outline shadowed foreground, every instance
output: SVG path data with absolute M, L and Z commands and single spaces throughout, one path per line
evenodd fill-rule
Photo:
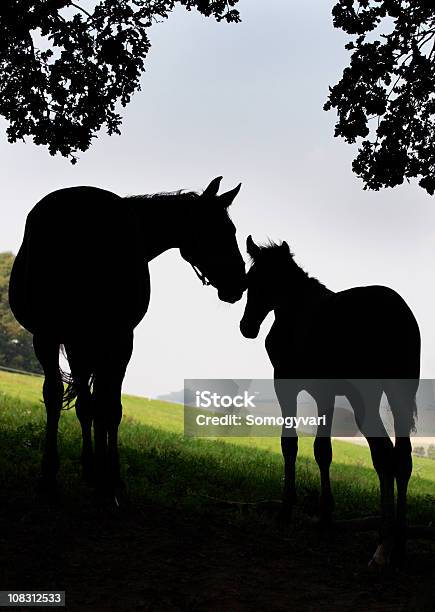
M 73 414 L 63 414 L 60 431 L 63 493 L 57 506 L 35 500 L 33 491 L 44 435 L 43 408 L 4 396 L 0 400 L 0 472 L 4 496 L 0 521 L 0 542 L 5 563 L 0 566 L 0 583 L 3 589 L 66 589 L 67 610 L 221 610 L 290 609 L 313 610 L 406 610 L 418 593 L 417 610 L 424 610 L 421 584 L 430 583 L 435 547 L 433 543 L 414 540 L 409 542 L 409 554 L 405 566 L 384 576 L 374 575 L 365 568 L 377 537 L 374 532 L 354 534 L 337 530 L 328 535 L 320 533 L 310 522 L 317 503 L 316 464 L 312 461 L 300 461 L 298 477 L 302 489 L 291 528 L 280 527 L 271 514 L 262 514 L 258 509 L 222 508 L 211 497 L 249 501 L 280 496 L 282 459 L 276 453 L 203 440 L 185 440 L 178 434 L 145 426 L 127 418 L 121 429 L 123 472 L 129 488 L 130 503 L 117 512 L 95 506 L 91 490 L 79 478 L 80 427 Z M 366 479 L 374 470 L 337 464 L 335 485 L 343 517 L 370 513 L 377 496 Z M 420 478 L 419 493 L 411 497 L 412 522 L 427 523 L 433 516 L 433 482 Z M 348 483 L 355 478 L 356 469 L 360 475 L 361 489 Z
M 66 589 L 67 610 L 205 610 L 249 610 L 258 609 L 281 610 L 402 610 L 409 603 L 429 572 L 433 556 L 428 545 L 410 544 L 409 558 L 405 567 L 386 576 L 374 576 L 364 566 L 376 540 L 374 534 L 320 536 L 315 530 L 296 524 L 284 534 L 276 528 L 230 514 L 176 512 L 171 509 L 143 502 L 115 515 L 99 510 L 79 497 L 76 489 L 74 498 L 66 498 L 66 507 L 52 509 L 41 506 L 32 510 L 29 503 L 20 504 L 19 510 L 10 498 L 1 526 L 5 563 L 1 580 L 2 588 L 31 589 Z

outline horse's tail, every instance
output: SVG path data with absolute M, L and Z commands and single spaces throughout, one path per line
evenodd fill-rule
M 413 400 L 412 404 L 411 425 L 411 432 L 415 433 L 416 431 L 416 421 L 418 417 L 418 411 L 416 398 L 415 394 Z
M 73 375 L 71 372 L 67 372 L 60 368 L 61 379 L 65 386 L 63 397 L 63 410 L 70 410 L 74 405 L 79 393 L 80 387 L 81 389 L 85 383 L 91 392 L 95 376 L 93 372 L 86 381 Z M 67 360 L 67 357 L 64 345 L 60 345 L 60 351 Z

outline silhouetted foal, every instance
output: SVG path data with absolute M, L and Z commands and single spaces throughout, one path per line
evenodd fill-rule
M 335 293 L 303 271 L 295 262 L 287 244 L 258 247 L 249 236 L 246 249 L 254 262 L 247 275 L 248 294 L 246 307 L 240 326 L 242 334 L 249 338 L 257 337 L 262 322 L 270 311 L 274 310 L 275 320 L 265 341 L 266 349 L 274 368 L 275 387 L 283 416 L 296 416 L 297 396 L 302 389 L 308 391 L 316 401 L 319 415 L 326 415 L 326 425 L 319 426 L 314 443 L 315 459 L 320 468 L 321 484 L 320 510 L 322 519 L 328 521 L 333 509 L 329 472 L 332 459 L 331 428 L 336 394 L 346 396 L 353 408 L 357 424 L 369 443 L 374 466 L 380 481 L 382 520 L 381 541 L 371 562 L 381 565 L 388 563 L 392 552 L 401 554 L 405 541 L 407 487 L 412 469 L 410 434 L 416 413 L 415 396 L 419 381 L 420 353 L 420 337 L 418 325 L 410 309 L 401 297 L 391 289 L 380 286 L 357 287 Z M 293 430 L 284 428 L 281 440 L 285 466 L 285 480 L 283 498 L 283 510 L 288 516 L 295 501 L 295 464 L 298 446 L 297 433 Z M 384 391 L 392 410 L 396 438 L 394 447 L 385 429 L 379 413 L 380 400 Z M 397 484 L 397 514 L 394 505 L 394 479 Z
M 202 194 L 179 192 L 122 198 L 107 191 L 91 187 L 75 187 L 54 192 L 43 198 L 28 215 L 23 242 L 15 261 L 10 280 L 10 305 L 17 320 L 34 335 L 34 348 L 45 374 L 43 393 L 47 414 L 46 439 L 42 464 L 41 489 L 50 492 L 55 488 L 59 462 L 57 448 L 58 423 L 63 400 L 70 401 L 76 397 L 76 412 L 82 428 L 83 443 L 81 460 L 85 476 L 95 479 L 98 490 L 117 502 L 117 494 L 122 490 L 117 445 L 118 427 L 122 416 L 121 387 L 133 347 L 133 330 L 146 313 L 150 298 L 148 262 L 168 249 L 179 248 L 183 258 L 192 265 L 203 283 L 217 287 L 219 299 L 232 303 L 240 299 L 245 287 L 245 266 L 237 245 L 236 230 L 226 211 L 240 190 L 240 185 L 218 197 L 221 176 L 212 181 Z M 70 383 L 65 397 L 62 373 L 59 366 L 59 347 L 64 345 L 71 371 Z M 94 467 L 91 430 L 94 425 L 95 463 Z

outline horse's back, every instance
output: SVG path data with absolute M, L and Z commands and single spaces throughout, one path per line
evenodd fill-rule
M 288 320 L 277 318 L 266 339 L 266 348 L 276 372 L 280 372 L 282 377 L 301 378 L 418 378 L 420 363 L 420 337 L 418 325 L 412 312 L 401 296 L 393 290 L 382 286 L 366 286 L 353 288 L 328 295 L 300 310 L 297 317 L 289 315 Z
M 108 191 L 91 187 L 73 187 L 51 193 L 38 202 L 30 212 L 27 218 L 23 242 L 18 253 L 11 276 L 10 295 L 11 308 L 19 321 L 35 334 L 36 328 L 64 329 L 68 327 L 71 332 L 81 329 L 95 329 L 97 323 L 102 327 L 109 324 L 114 327 L 128 321 L 129 326 L 138 322 L 140 311 L 146 310 L 147 276 L 147 267 L 140 255 L 136 224 L 130 209 L 123 199 Z

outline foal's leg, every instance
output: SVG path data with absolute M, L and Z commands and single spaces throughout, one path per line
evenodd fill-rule
M 381 515 L 380 542 L 370 563 L 371 566 L 384 566 L 389 564 L 394 542 L 395 520 L 394 495 L 394 449 L 393 444 L 385 428 L 379 413 L 380 402 L 382 395 L 382 389 L 376 384 L 372 385 L 366 381 L 360 395 L 349 397 L 350 402 L 355 412 L 356 421 L 361 431 L 366 438 L 370 448 L 373 465 L 377 473 L 380 485 Z
M 77 388 L 77 398 L 75 404 L 76 415 L 81 425 L 82 435 L 82 444 L 81 461 L 83 476 L 86 481 L 92 482 L 94 475 L 92 439 L 93 401 L 89 385 L 90 380 L 92 373 L 92 367 L 91 362 L 86 354 L 86 346 L 84 349 L 82 343 L 66 343 L 65 348 L 74 383 Z
M 314 455 L 320 471 L 321 486 L 320 503 L 320 520 L 324 523 L 330 523 L 334 505 L 334 501 L 331 489 L 330 478 L 330 467 L 332 459 L 331 431 L 334 408 L 335 396 L 328 393 L 316 396 L 319 417 L 324 417 L 325 424 L 319 425 L 317 431 L 314 443 Z
M 59 467 L 59 459 L 57 447 L 57 441 L 58 425 L 63 397 L 63 384 L 60 372 L 59 363 L 59 343 L 55 340 L 43 336 L 34 334 L 33 343 L 36 356 L 40 363 L 44 371 L 43 396 L 47 414 L 45 444 L 41 467 L 41 477 L 39 487 L 40 491 L 50 493 L 55 491 L 56 487 L 56 478 Z
M 96 368 L 95 379 L 93 388 L 94 410 L 94 432 L 97 488 L 100 492 L 114 496 L 117 502 L 117 495 L 123 487 L 120 475 L 120 469 L 117 440 L 119 426 L 122 416 L 121 389 L 126 369 L 132 353 L 133 343 L 133 332 L 131 331 L 122 336 L 111 340 L 111 345 L 106 347 L 106 352 L 101 351 Z
M 284 461 L 283 509 L 282 516 L 285 520 L 290 520 L 293 507 L 296 501 L 295 468 L 298 449 L 298 437 L 295 428 L 287 428 L 283 424 L 281 439 L 281 445 Z M 281 409 L 283 417 L 292 417 L 296 416 L 297 410 L 297 396 L 298 392 L 290 382 L 284 379 L 280 379 L 275 376 L 275 390 Z

